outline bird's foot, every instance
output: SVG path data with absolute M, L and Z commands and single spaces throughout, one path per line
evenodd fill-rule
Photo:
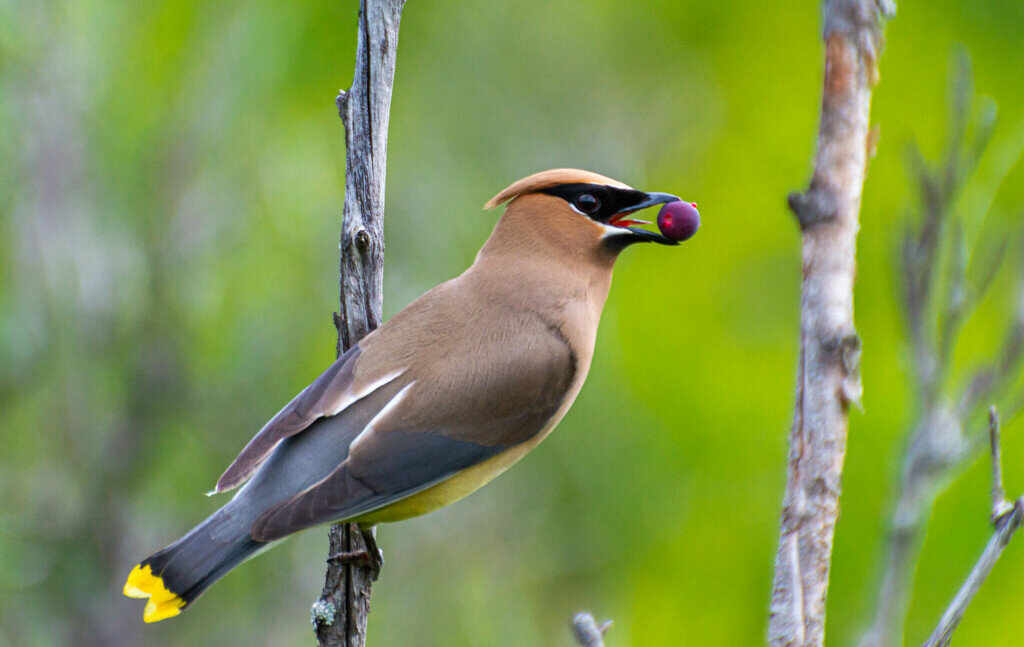
M 344 564 L 350 564 L 372 570 L 372 581 L 377 580 L 384 563 L 383 555 L 371 533 L 363 531 L 362 535 L 365 547 L 350 551 L 341 551 L 330 554 L 326 560 L 330 561 L 337 560 Z
M 378 546 L 375 537 L 374 531 L 371 529 L 361 530 L 362 537 L 365 545 L 365 549 L 370 559 L 370 567 L 373 573 L 373 581 L 377 580 L 384 563 L 383 553 Z

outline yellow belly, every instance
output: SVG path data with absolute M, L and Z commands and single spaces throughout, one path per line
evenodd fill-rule
M 383 522 L 393 522 L 425 514 L 456 501 L 472 493 L 492 480 L 520 459 L 541 441 L 548 434 L 541 432 L 533 439 L 515 446 L 487 460 L 459 472 L 450 478 L 413 495 L 349 520 L 365 526 L 370 526 Z

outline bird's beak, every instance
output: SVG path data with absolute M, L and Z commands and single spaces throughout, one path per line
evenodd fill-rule
M 645 194 L 646 198 L 639 203 L 623 209 L 617 212 L 608 220 L 607 224 L 624 229 L 624 234 L 628 232 L 629 242 L 654 242 L 665 245 L 675 246 L 680 243 L 659 233 L 631 226 L 637 224 L 651 224 L 647 221 L 628 219 L 628 216 L 640 210 L 654 206 L 682 200 L 677 196 L 666 193 L 652 192 Z

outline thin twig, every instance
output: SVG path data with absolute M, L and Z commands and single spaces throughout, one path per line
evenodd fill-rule
M 994 405 L 989 408 L 989 425 L 990 447 L 993 479 L 992 496 L 992 506 L 991 519 L 993 523 L 1006 514 L 1013 506 L 1005 499 L 1005 490 L 1003 485 L 1001 453 L 1001 440 L 1000 421 L 997 409 Z
M 604 622 L 599 626 L 593 616 L 588 612 L 582 612 L 573 617 L 572 626 L 575 639 L 577 643 L 580 647 L 604 647 L 603 638 L 612 625 L 612 621 L 609 620 Z
M 943 647 L 949 644 L 952 634 L 959 624 L 968 606 L 991 571 L 1002 552 L 1024 519 L 1024 498 L 1020 498 L 1012 505 L 1009 512 L 997 520 L 995 531 L 968 577 L 944 613 L 935 630 L 928 640 L 924 643 L 924 647 Z
M 942 647 L 949 644 L 952 634 L 958 626 L 967 608 L 1024 519 L 1024 497 L 1017 499 L 1012 505 L 1006 500 L 1002 478 L 1000 424 L 996 407 L 992 406 L 989 411 L 989 433 L 993 480 L 992 495 L 992 521 L 995 531 L 971 572 L 944 613 L 933 633 L 923 647 Z
M 826 600 L 846 443 L 849 405 L 860 401 L 861 387 L 859 371 L 860 341 L 853 324 L 853 286 L 855 275 L 855 251 L 862 191 L 873 138 L 869 126 L 871 91 L 878 78 L 877 61 L 881 47 L 881 21 L 893 14 L 893 3 L 874 0 L 824 0 L 825 72 L 815 167 L 808 190 L 801 194 L 792 194 L 788 200 L 801 228 L 803 243 L 803 280 L 801 296 L 801 345 L 797 375 L 794 420 L 790 435 L 787 477 L 767 636 L 772 646 L 817 646 L 823 644 Z

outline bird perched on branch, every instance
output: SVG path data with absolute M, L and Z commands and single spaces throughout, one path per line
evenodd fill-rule
M 424 514 L 462 498 L 490 481 L 540 443 L 563 417 L 580 390 L 591 364 L 599 318 L 610 287 L 614 260 L 625 247 L 638 242 L 677 243 L 661 234 L 631 226 L 630 213 L 680 199 L 670 194 L 641 192 L 607 177 L 579 170 L 561 169 L 534 174 L 515 183 L 487 202 L 487 209 L 510 203 L 469 270 L 429 291 L 348 350 L 261 429 L 219 479 L 213 494 L 243 485 L 233 499 L 177 541 L 143 560 L 129 574 L 123 593 L 148 600 L 143 618 L 150 623 L 177 615 L 220 577 L 272 542 L 309 527 L 339 521 L 358 522 L 363 528 Z

